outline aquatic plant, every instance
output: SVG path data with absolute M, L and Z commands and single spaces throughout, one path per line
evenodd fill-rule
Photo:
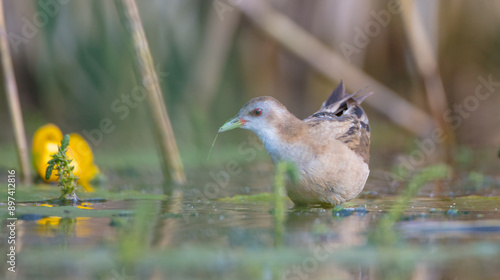
M 284 162 L 277 162 L 274 180 L 274 215 L 275 241 L 275 246 L 281 246 L 283 242 L 284 230 L 284 223 L 286 216 L 286 204 L 287 198 L 286 187 L 287 179 L 290 179 L 291 183 L 298 183 L 299 179 L 298 171 L 296 165 L 292 162 Z
M 286 175 L 288 168 L 288 164 L 285 162 L 279 162 L 276 167 L 276 171 L 274 181 L 274 218 L 275 240 L 275 246 L 281 246 L 283 241 L 284 229 L 284 223 L 286 215 L 285 203 L 286 199 L 286 191 L 285 187 L 286 181 Z
M 394 228 L 395 224 L 399 221 L 403 213 L 413 198 L 417 194 L 421 187 L 430 182 L 436 180 L 444 179 L 450 176 L 451 170 L 449 166 L 442 164 L 434 165 L 425 168 L 418 173 L 414 175 L 400 197 L 396 199 L 396 200 L 388 212 L 381 220 L 372 235 L 371 240 L 376 244 L 385 245 L 394 244 L 399 240 L 398 235 Z
M 56 175 L 59 181 L 59 186 L 61 189 L 61 195 L 59 199 L 64 200 L 70 200 L 75 201 L 79 200 L 76 195 L 76 191 L 78 178 L 73 172 L 75 167 L 69 164 L 73 161 L 66 156 L 70 140 L 70 136 L 66 134 L 61 141 L 61 145 L 58 148 L 58 152 L 50 156 L 52 159 L 48 161 L 48 165 L 46 170 L 45 179 L 48 180 L 51 176 L 54 169 L 56 169 L 58 173 Z
M 89 144 L 80 134 L 76 133 L 69 134 L 71 141 L 67 149 L 67 155 L 68 159 L 72 160 L 71 164 L 74 168 L 73 173 L 79 177 L 78 184 L 84 188 L 88 192 L 94 192 L 93 184 L 105 180 L 105 176 L 100 171 L 97 165 L 94 164 L 94 156 L 91 148 Z M 38 128 L 34 133 L 32 145 L 32 152 L 33 166 L 40 177 L 46 182 L 59 182 L 55 173 L 48 178 L 45 177 L 47 166 L 47 162 L 51 159 L 51 155 L 58 152 L 58 145 L 63 138 L 63 134 L 59 127 L 51 123 L 49 123 Z

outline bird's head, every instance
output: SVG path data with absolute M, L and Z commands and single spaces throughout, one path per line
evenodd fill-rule
M 242 108 L 236 116 L 228 121 L 219 129 L 219 133 L 237 128 L 241 128 L 250 130 L 259 135 L 264 131 L 274 131 L 277 125 L 282 119 L 290 114 L 286 108 L 278 101 L 274 97 L 265 96 L 252 99 L 246 104 Z

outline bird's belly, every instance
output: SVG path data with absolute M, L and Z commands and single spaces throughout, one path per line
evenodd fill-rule
M 357 196 L 363 189 L 369 174 L 369 168 L 367 163 L 359 156 L 347 147 L 334 140 L 316 139 L 319 143 L 325 143 L 323 145 L 313 148 L 302 145 L 288 145 L 274 146 L 264 141 L 267 150 L 275 163 L 282 161 L 293 162 L 299 171 L 300 179 L 300 183 L 289 183 L 287 186 L 288 197 L 297 205 L 312 205 L 317 204 L 325 206 L 335 206 L 341 204 L 350 200 Z
M 351 200 L 357 196 L 363 189 L 369 174 L 369 166 L 360 159 L 360 161 L 353 161 L 339 162 L 333 165 L 328 165 L 319 163 L 299 166 L 301 178 L 299 183 L 291 183 L 287 185 L 288 195 L 293 202 L 298 205 L 304 205 L 319 204 L 325 206 L 335 206 Z

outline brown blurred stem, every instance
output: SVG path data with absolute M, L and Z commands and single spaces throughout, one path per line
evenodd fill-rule
M 15 76 L 9 48 L 7 32 L 6 31 L 3 7 L 3 0 L 0 4 L 0 48 L 4 81 L 5 81 L 5 89 L 7 97 L 8 106 L 14 129 L 15 138 L 18 158 L 21 169 L 21 179 L 26 184 L 31 184 L 32 180 L 31 175 L 31 171 L 29 165 L 29 159 L 28 148 L 22 116 Z
M 174 237 L 175 229 L 179 227 L 179 219 L 173 218 L 166 219 L 164 215 L 183 215 L 186 223 L 189 223 L 189 213 L 184 213 L 182 208 L 183 204 L 183 192 L 178 188 L 174 188 L 174 189 L 167 199 L 162 201 L 155 217 L 156 221 L 153 228 L 152 237 L 150 245 L 153 248 L 164 250 L 175 245 L 175 239 Z M 162 270 L 157 268 L 152 272 L 152 276 L 148 279 L 154 280 L 159 279 L 168 279 Z
M 205 34 L 201 46 L 199 55 L 192 72 L 191 82 L 187 84 L 189 88 L 184 96 L 195 96 L 205 116 L 216 94 L 217 87 L 222 76 L 222 72 L 230 52 L 230 48 L 241 17 L 240 11 L 236 10 L 224 14 L 224 18 L 220 18 L 215 9 L 211 9 L 207 21 L 205 31 L 201 34 Z
M 419 72 L 423 80 L 426 91 L 428 104 L 432 115 L 438 123 L 440 127 L 447 135 L 446 147 L 446 159 L 450 164 L 452 160 L 452 150 L 455 145 L 455 134 L 450 124 L 444 120 L 443 115 L 448 108 L 448 103 L 442 80 L 439 72 L 437 59 L 432 47 L 430 39 L 424 28 L 422 20 L 418 10 L 413 6 L 417 3 L 410 1 L 401 0 L 402 16 L 407 37 L 409 42 L 411 52 Z
M 365 101 L 399 125 L 420 137 L 428 137 L 435 125 L 435 121 L 426 113 L 411 104 L 361 70 L 346 62 L 341 55 L 330 49 L 309 33 L 285 16 L 275 10 L 267 3 L 261 0 L 240 0 L 237 7 L 268 35 L 290 51 L 302 59 L 326 77 L 334 81 L 339 81 L 343 79 L 346 84 L 357 88 L 368 86 L 369 90 L 376 92 L 376 96 Z
M 114 0 L 123 25 L 128 32 L 126 32 L 133 48 L 133 57 L 136 67 L 135 66 L 136 77 L 148 92 L 147 97 L 151 111 L 155 133 L 159 144 L 164 165 L 164 171 L 168 179 L 175 184 L 182 185 L 186 183 L 183 165 L 179 155 L 175 138 L 163 97 L 157 74 L 154 67 L 152 58 L 139 13 L 135 0 Z
M 216 9 L 210 9 L 204 32 L 204 36 L 198 56 L 191 71 L 190 82 L 188 82 L 184 91 L 183 96 L 190 109 L 188 110 L 191 115 L 198 147 L 203 147 L 205 143 L 203 139 L 207 128 L 207 117 L 211 106 L 216 95 L 223 71 L 229 55 L 233 41 L 241 16 L 240 12 L 235 8 L 231 11 L 225 13 L 223 18 L 217 13 Z M 197 100 L 196 105 L 189 100 Z

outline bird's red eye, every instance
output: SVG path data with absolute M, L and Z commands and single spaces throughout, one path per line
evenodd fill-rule
M 262 115 L 262 109 L 258 108 L 257 108 L 253 110 L 252 113 L 254 116 L 258 116 Z

